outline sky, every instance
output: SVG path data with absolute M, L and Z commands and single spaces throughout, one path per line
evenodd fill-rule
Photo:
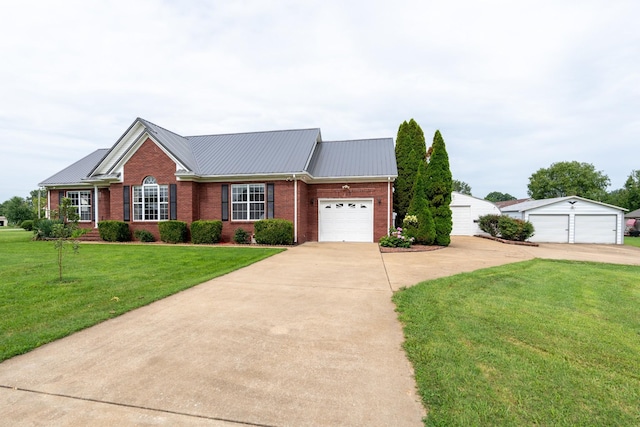
M 319 127 L 324 140 L 396 137 L 400 123 L 413 118 L 421 125 L 429 146 L 436 130 L 442 131 L 454 179 L 470 184 L 473 196 L 482 198 L 494 190 L 525 198 L 530 175 L 559 161 L 585 161 L 611 178 L 609 191 L 620 188 L 633 170 L 639 169 L 640 97 L 640 3 L 636 0 L 519 0 L 381 1 L 307 0 L 212 0 L 21 1 L 0 2 L 0 201 L 27 196 L 42 181 L 99 148 L 110 148 L 139 116 L 181 135 L 194 135 Z

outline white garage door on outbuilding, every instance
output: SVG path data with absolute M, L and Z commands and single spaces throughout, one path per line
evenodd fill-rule
M 624 222 L 624 208 L 618 207 L 576 196 L 569 196 L 549 199 L 532 200 L 508 206 L 501 210 L 503 214 L 529 221 L 534 225 L 535 233 L 530 240 L 534 242 L 569 243 L 623 244 Z
M 496 205 L 491 202 L 454 191 L 452 194 L 452 200 L 450 206 L 452 213 L 452 228 L 451 235 L 470 235 L 487 234 L 480 230 L 478 223 L 478 217 L 490 214 L 500 215 L 500 211 Z
M 616 215 L 575 215 L 575 243 L 591 243 L 612 244 L 616 244 L 617 220 Z
M 542 215 L 530 214 L 528 220 L 534 227 L 535 233 L 529 240 L 533 242 L 568 243 L 569 241 L 569 215 Z
M 323 242 L 334 242 L 338 241 L 351 242 L 373 242 L 373 199 L 319 199 L 318 204 L 318 241 Z

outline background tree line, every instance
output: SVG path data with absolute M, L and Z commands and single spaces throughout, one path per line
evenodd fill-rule
M 43 190 L 35 190 L 31 191 L 29 196 L 25 198 L 15 196 L 8 200 L 0 203 L 0 216 L 6 216 L 9 225 L 20 225 L 23 221 L 36 219 L 45 217 L 45 209 L 47 205 L 46 192 Z M 40 212 L 38 212 L 38 194 L 40 194 Z

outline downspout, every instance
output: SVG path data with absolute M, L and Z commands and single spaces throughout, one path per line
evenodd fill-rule
M 294 188 L 294 243 L 298 242 L 298 207 L 297 186 L 297 180 L 295 174 L 293 174 Z
M 38 219 L 41 219 L 41 192 L 42 188 L 40 187 L 38 187 Z
M 391 200 L 391 177 L 388 177 L 388 188 L 387 209 L 387 236 L 389 233 L 391 226 L 392 207 Z
M 50 219 L 50 213 L 51 209 L 50 205 L 51 199 L 51 190 L 47 190 L 47 203 L 46 218 L 49 219 Z
M 98 228 L 98 214 L 99 210 L 98 203 L 98 187 L 94 185 L 94 228 Z

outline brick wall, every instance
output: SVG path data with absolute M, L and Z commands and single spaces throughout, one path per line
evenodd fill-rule
M 176 165 L 159 146 L 154 143 L 151 139 L 147 139 L 136 151 L 124 166 L 124 183 L 111 185 L 111 209 L 112 219 L 124 220 L 123 186 L 128 186 L 131 194 L 131 187 L 142 185 L 144 179 L 148 176 L 153 176 L 159 185 L 178 184 L 175 176 Z M 193 183 L 185 183 L 181 182 L 178 186 L 178 220 L 191 222 L 193 217 L 191 203 Z M 152 233 L 157 240 L 159 240 L 159 233 L 157 222 L 143 222 L 133 221 L 133 201 L 130 193 L 130 219 L 129 224 L 132 235 L 137 230 L 146 230 Z
M 317 199 L 366 198 L 373 198 L 374 212 L 374 241 L 378 241 L 383 236 L 387 235 L 388 229 L 387 219 L 388 205 L 388 185 L 386 182 L 374 183 L 346 183 L 316 184 L 308 186 L 309 208 L 307 212 L 307 224 L 308 240 L 313 241 L 318 241 L 318 204 Z M 350 186 L 348 190 L 341 188 L 346 184 Z

